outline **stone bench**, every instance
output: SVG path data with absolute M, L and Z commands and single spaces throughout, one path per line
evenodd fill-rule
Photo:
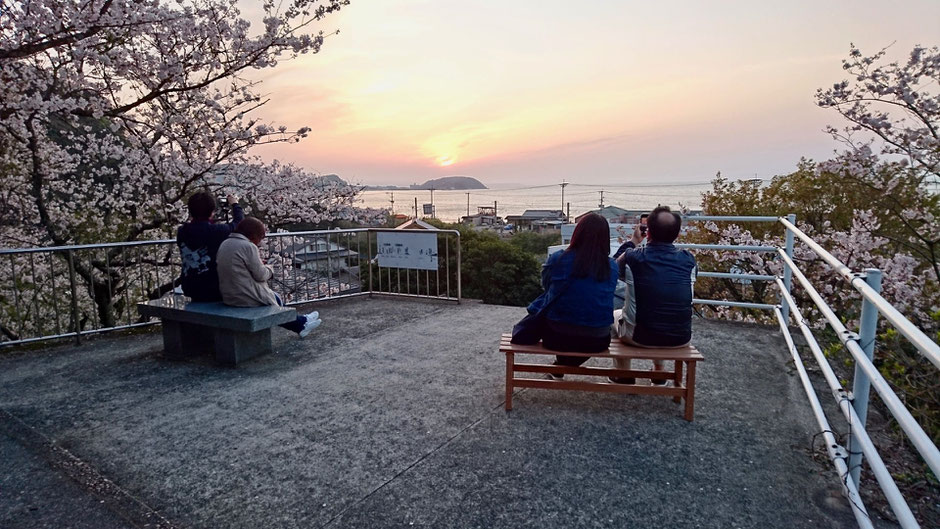
M 213 353 L 217 361 L 224 364 L 235 365 L 246 360 L 272 351 L 271 327 L 296 320 L 296 311 L 292 308 L 269 306 L 244 308 L 228 306 L 220 302 L 191 302 L 187 296 L 176 295 L 138 304 L 138 311 L 141 316 L 161 318 L 165 354 L 172 358 L 183 358 L 204 353 Z
M 505 410 L 512 410 L 513 388 L 533 388 L 590 391 L 669 396 L 676 402 L 685 401 L 684 419 L 692 422 L 694 415 L 694 396 L 696 363 L 705 359 L 693 345 L 677 348 L 642 348 L 625 345 L 617 340 L 612 341 L 608 350 L 596 353 L 570 352 L 562 353 L 544 348 L 541 343 L 534 345 L 511 344 L 511 334 L 502 334 L 499 350 L 506 354 L 506 391 Z M 640 359 L 673 362 L 673 370 L 630 370 L 602 367 L 568 366 L 522 363 L 516 361 L 515 354 L 540 355 L 562 355 L 596 358 Z M 617 377 L 655 379 L 672 381 L 673 387 L 630 384 L 620 384 L 608 382 L 610 376 Z M 552 380 L 515 377 L 517 372 L 563 375 L 585 375 L 592 378 L 584 380 Z

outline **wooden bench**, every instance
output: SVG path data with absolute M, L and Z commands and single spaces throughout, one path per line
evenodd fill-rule
M 228 306 L 220 302 L 204 303 L 191 302 L 187 296 L 175 295 L 138 304 L 138 312 L 143 316 L 156 317 L 161 319 L 165 355 L 174 358 L 183 358 L 203 353 L 214 353 L 216 361 L 225 364 L 236 365 L 240 362 L 272 351 L 271 327 L 296 320 L 296 311 L 292 308 L 269 306 L 244 308 Z
M 506 354 L 506 410 L 512 410 L 513 388 L 532 388 L 593 391 L 634 394 L 673 396 L 674 403 L 685 399 L 684 419 L 693 421 L 694 405 L 694 392 L 696 363 L 705 359 L 693 346 L 678 348 L 642 348 L 625 345 L 615 339 L 605 352 L 594 353 L 559 352 L 544 348 L 541 343 L 534 345 L 510 344 L 511 334 L 502 334 L 499 350 Z M 639 359 L 674 362 L 674 370 L 627 370 L 610 367 L 578 367 L 524 363 L 516 363 L 515 354 L 564 355 L 584 357 Z M 567 375 L 585 375 L 602 378 L 602 381 L 533 379 L 515 377 L 517 372 L 562 374 Z M 607 376 L 630 378 L 657 379 L 673 380 L 673 386 L 651 386 L 632 384 L 617 384 L 608 381 Z

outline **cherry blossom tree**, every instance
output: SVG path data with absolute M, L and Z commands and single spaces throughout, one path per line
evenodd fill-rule
M 883 197 L 884 213 L 900 220 L 902 225 L 900 231 L 879 233 L 930 265 L 935 279 L 940 279 L 940 227 L 937 222 L 939 196 L 928 190 L 925 184 L 940 179 L 940 91 L 931 93 L 940 83 L 940 48 L 915 46 L 904 63 L 892 62 L 880 66 L 888 50 L 882 50 L 869 58 L 852 44 L 848 59 L 843 61 L 843 68 L 854 79 L 840 81 L 827 90 L 817 90 L 816 98 L 818 106 L 835 110 L 850 123 L 842 129 L 830 126 L 827 130 L 836 138 L 844 142 L 850 148 L 831 160 L 819 164 L 818 170 L 836 175 L 848 184 L 860 186 L 874 196 Z M 911 194 L 905 191 L 916 190 L 918 195 L 913 202 L 904 199 Z
M 274 226 L 300 220 L 356 219 L 361 215 L 352 202 L 359 190 L 353 186 L 319 183 L 315 177 L 287 164 L 265 164 L 250 155 L 250 148 L 268 143 L 299 141 L 311 132 L 307 127 L 296 130 L 270 124 L 256 116 L 267 100 L 246 74 L 304 54 L 318 53 L 327 35 L 316 27 L 328 16 L 350 3 L 346 0 L 258 1 L 261 25 L 253 25 L 240 14 L 237 0 L 0 0 L 0 173 L 0 247 L 25 247 L 167 238 L 186 217 L 184 201 L 194 190 L 217 187 L 243 192 L 252 212 Z M 122 270 L 140 265 L 143 257 L 123 256 L 117 250 L 73 263 L 104 324 L 113 324 L 113 309 L 125 284 Z M 156 264 L 172 262 L 167 252 L 148 258 Z M 173 283 L 164 282 L 148 295 L 158 294 Z M 36 273 L 54 275 L 47 264 Z
M 313 25 L 349 2 L 342 0 L 297 0 L 284 9 L 274 1 L 263 1 L 263 26 L 256 33 L 240 14 L 235 0 L 130 1 L 60 1 L 0 2 L 0 80 L 5 88 L 0 97 L 0 164 L 5 173 L 0 189 L 4 207 L 1 238 L 5 244 L 58 244 L 138 239 L 171 232 L 183 218 L 182 200 L 196 189 L 215 183 L 214 172 L 222 165 L 252 165 L 253 189 L 260 194 L 281 183 L 272 169 L 246 157 L 250 147 L 272 142 L 297 141 L 309 133 L 309 128 L 292 131 L 265 123 L 252 115 L 267 101 L 256 93 L 256 84 L 243 77 L 246 72 L 275 66 L 279 60 L 319 51 L 325 34 L 310 32 Z M 296 195 L 294 212 L 304 213 L 307 204 L 318 204 L 317 216 L 352 216 L 349 205 L 354 188 L 324 190 L 299 181 L 292 191 Z
M 887 47 L 870 57 L 865 57 L 859 49 L 850 45 L 849 59 L 843 60 L 843 69 L 855 78 L 836 83 L 829 89 L 819 89 L 815 95 L 819 107 L 834 109 L 851 124 L 841 129 L 830 126 L 827 130 L 835 137 L 851 146 L 850 152 L 858 153 L 862 165 L 872 152 L 871 146 L 876 143 L 883 155 L 900 155 L 904 163 L 910 165 L 921 179 L 940 176 L 940 92 L 932 95 L 926 89 L 935 88 L 940 79 L 940 48 L 915 46 L 910 53 L 906 63 L 893 62 L 878 66 L 887 53 Z M 861 171 L 864 167 L 852 167 L 853 171 Z
M 882 272 L 882 295 L 917 326 L 940 342 L 940 197 L 924 185 L 940 175 L 940 96 L 935 92 L 940 81 L 940 49 L 915 47 L 905 63 L 884 63 L 885 50 L 867 58 L 853 45 L 843 67 L 853 77 L 817 92 L 817 104 L 836 111 L 849 122 L 844 128 L 828 127 L 828 131 L 848 147 L 828 161 L 801 160 L 796 172 L 775 177 L 767 187 L 748 182 L 731 183 L 719 176 L 703 201 L 706 214 L 782 215 L 796 212 L 801 229 L 851 269 L 879 268 Z M 897 388 L 918 420 L 933 437 L 940 435 L 937 380 L 931 364 L 882 320 L 875 355 L 882 374 Z M 811 250 L 798 242 L 793 256 L 802 271 L 849 328 L 857 328 L 860 309 L 860 295 Z M 783 246 L 783 234 L 779 225 L 740 225 L 725 222 L 707 223 L 689 236 L 695 241 L 723 244 Z M 770 255 L 750 252 L 702 252 L 697 255 L 702 269 L 780 276 L 783 264 Z M 776 292 L 765 283 L 728 279 L 700 278 L 695 287 L 698 297 L 776 303 Z M 841 343 L 827 330 L 826 322 L 802 288 L 796 287 L 792 292 L 803 312 L 819 330 L 828 354 L 843 355 Z M 722 308 L 703 308 L 725 318 L 772 322 L 765 312 Z

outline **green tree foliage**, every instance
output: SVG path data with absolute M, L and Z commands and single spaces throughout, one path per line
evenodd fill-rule
M 514 243 L 514 239 L 523 234 L 516 234 L 508 241 L 491 232 L 474 230 L 464 224 L 448 224 L 435 219 L 425 220 L 440 229 L 454 229 L 460 232 L 462 254 L 461 259 L 461 277 L 464 297 L 478 299 L 485 303 L 516 306 L 525 306 L 542 292 L 540 281 L 540 256 L 546 255 L 542 247 L 547 248 L 549 237 L 537 235 L 524 237 L 522 242 Z
M 527 253 L 540 256 L 542 261 L 547 257 L 548 246 L 561 244 L 561 238 L 560 233 L 551 233 L 541 234 L 530 231 L 524 231 L 515 234 L 509 240 L 510 244 L 519 249 Z
M 529 254 L 492 234 L 481 234 L 476 237 L 470 237 L 463 239 L 464 248 L 462 270 L 466 296 L 480 299 L 487 303 L 504 305 L 525 306 L 542 292 L 539 280 L 539 263 L 535 256 Z

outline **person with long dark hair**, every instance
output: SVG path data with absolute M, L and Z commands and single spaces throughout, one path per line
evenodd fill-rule
M 539 297 L 527 308 L 530 313 L 538 312 L 549 300 L 554 300 L 546 311 L 542 339 L 543 346 L 555 351 L 599 352 L 609 348 L 611 336 L 610 327 L 613 322 L 611 303 L 618 277 L 617 263 L 610 257 L 610 229 L 607 220 L 593 212 L 581 217 L 574 230 L 570 244 L 566 250 L 552 254 L 543 265 L 541 274 L 542 284 L 546 294 Z M 578 366 L 587 361 L 586 357 L 557 355 L 555 365 Z M 559 379 L 564 375 L 552 375 Z

